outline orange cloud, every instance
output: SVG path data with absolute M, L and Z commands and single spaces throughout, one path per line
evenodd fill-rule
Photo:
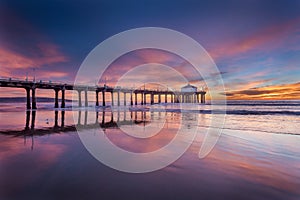
M 279 85 L 275 85 L 256 88 L 252 88 L 243 90 L 233 91 L 226 92 L 226 95 L 229 100 L 254 100 L 258 99 L 269 100 L 284 100 L 282 99 L 289 100 L 299 100 L 300 98 L 300 82 L 295 83 Z

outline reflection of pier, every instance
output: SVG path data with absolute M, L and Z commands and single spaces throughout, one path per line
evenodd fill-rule
M 37 109 L 36 93 L 36 89 L 43 89 L 54 90 L 55 94 L 55 100 L 54 107 L 57 108 L 59 107 L 59 92 L 61 92 L 61 108 L 65 108 L 65 90 L 72 90 L 77 91 L 78 95 L 78 106 L 82 107 L 81 93 L 84 92 L 85 103 L 84 107 L 88 107 L 88 92 L 95 92 L 96 98 L 96 105 L 94 106 L 99 106 L 99 93 L 103 94 L 102 95 L 102 106 L 106 106 L 106 101 L 105 94 L 110 92 L 112 107 L 115 103 L 115 94 L 117 94 L 117 105 L 120 106 L 121 105 L 120 96 L 122 93 L 124 101 L 123 105 L 127 105 L 126 99 L 126 95 L 129 94 L 130 96 L 130 105 L 138 105 L 138 97 L 140 100 L 140 104 L 143 105 L 147 104 L 147 96 L 150 97 L 150 104 L 158 103 L 162 103 L 162 97 L 164 97 L 164 103 L 168 103 L 168 96 L 170 103 L 176 103 L 185 102 L 186 99 L 192 99 L 192 103 L 205 103 L 205 91 L 196 91 L 192 93 L 188 93 L 175 91 L 164 91 L 145 89 L 136 89 L 118 88 L 120 87 L 115 88 L 104 85 L 103 87 L 97 86 L 76 85 L 47 82 L 39 81 L 41 82 L 30 81 L 26 81 L 7 79 L 0 79 L 0 87 L 4 87 L 23 88 L 26 90 L 26 95 L 27 109 Z M 155 96 L 158 98 L 157 102 L 155 102 Z
M 96 115 L 94 123 L 88 123 L 88 114 L 92 113 L 87 111 L 78 111 L 77 124 L 69 125 L 65 125 L 65 111 L 54 111 L 54 124 L 52 127 L 36 128 L 35 129 L 36 111 L 34 110 L 31 111 L 26 111 L 26 119 L 25 128 L 22 130 L 8 130 L 0 131 L 0 134 L 11 135 L 15 136 L 38 135 L 43 135 L 62 132 L 76 132 L 77 128 L 92 129 L 98 128 L 100 127 L 104 129 L 111 128 L 117 128 L 121 126 L 129 125 L 133 125 L 135 124 L 145 126 L 150 123 L 152 119 L 152 115 L 147 116 L 146 112 L 142 111 L 130 111 L 126 110 L 122 111 L 119 110 L 114 112 L 91 112 Z M 106 113 L 110 113 L 110 117 L 108 120 Z M 59 118 L 59 112 L 60 114 L 60 121 Z M 75 110 L 71 112 L 76 112 Z

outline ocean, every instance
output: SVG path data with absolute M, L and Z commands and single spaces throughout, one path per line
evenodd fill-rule
M 224 106 L 215 102 L 214 106 L 209 104 L 193 106 L 170 104 L 136 106 L 96 108 L 92 107 L 72 109 L 71 102 L 67 102 L 67 107 L 63 109 L 53 109 L 54 103 L 49 100 L 38 103 L 38 111 L 25 111 L 25 103 L 13 101 L 1 101 L 0 106 L 0 199 L 8 200 L 15 199 L 198 199 L 246 199 L 299 200 L 300 194 L 300 101 L 228 101 L 224 111 Z M 178 132 L 183 136 L 179 137 L 179 145 L 185 145 L 190 137 L 189 134 L 195 134 L 192 143 L 179 158 L 157 170 L 145 173 L 129 173 L 115 169 L 106 163 L 101 161 L 84 146 L 85 142 L 77 129 L 86 128 L 85 133 L 91 138 L 97 140 L 100 134 L 104 134 L 113 144 L 122 149 L 138 154 L 157 151 L 163 148 L 173 140 Z M 222 130 L 211 151 L 203 158 L 199 158 L 199 152 L 205 141 L 208 130 L 217 128 Z M 141 166 L 141 161 L 126 157 L 120 157 L 121 164 L 131 167 Z M 156 159 L 162 163 L 178 149 L 171 151 L 162 151 Z M 110 150 L 101 147 L 104 154 L 113 155 Z M 212 123 L 214 116 L 218 123 Z

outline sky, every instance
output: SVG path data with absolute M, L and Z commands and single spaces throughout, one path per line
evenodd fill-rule
M 207 1 L 177 0 L 158 0 L 122 1 L 108 0 L 102 1 L 60 0 L 45 0 L 41 1 L 29 0 L 20 1 L 10 0 L 1 0 L 0 5 L 0 58 L 1 78 L 11 77 L 25 80 L 27 75 L 31 80 L 34 73 L 37 80 L 63 82 L 72 83 L 80 66 L 88 54 L 100 43 L 110 37 L 123 31 L 143 27 L 161 27 L 178 31 L 191 37 L 204 47 L 216 64 L 222 76 L 225 87 L 225 93 L 218 95 L 224 95 L 229 99 L 247 99 L 251 100 L 278 99 L 300 99 L 300 1 L 294 0 L 259 0 L 227 1 L 213 0 Z M 117 59 L 110 67 L 105 76 L 107 83 L 112 85 L 126 72 L 139 64 L 155 62 L 170 66 L 184 75 L 193 84 L 199 87 L 203 85 L 202 78 L 194 73 L 192 67 L 188 67 L 187 62 L 167 52 L 146 49 L 141 51 L 131 52 Z M 24 96 L 24 90 L 0 88 L 0 97 L 15 96 Z M 49 95 L 44 91 L 38 91 L 39 95 Z M 149 72 L 162 76 L 159 72 L 149 70 Z M 100 85 L 105 81 L 100 78 Z

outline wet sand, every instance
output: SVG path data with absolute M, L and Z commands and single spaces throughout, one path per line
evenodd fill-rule
M 76 131 L 69 131 L 74 124 L 72 111 L 65 111 L 62 124 L 62 112 L 57 110 L 57 118 L 54 110 L 41 110 L 36 112 L 34 127 L 31 126 L 31 120 L 26 129 L 26 113 L 22 111 L 1 112 L 0 156 L 1 161 L 0 170 L 0 199 L 7 199 L 146 199 L 265 199 L 280 200 L 284 199 L 293 200 L 299 199 L 300 177 L 300 160 L 299 156 L 300 148 L 299 136 L 291 134 L 275 134 L 251 130 L 225 129 L 211 153 L 203 159 L 199 159 L 198 153 L 207 129 L 205 125 L 210 121 L 209 115 L 199 114 L 199 129 L 195 140 L 189 149 L 174 163 L 160 170 L 148 173 L 136 174 L 125 173 L 110 168 L 95 159 L 84 147 Z M 113 143 L 120 147 L 133 152 L 149 152 L 160 148 L 173 138 L 173 133 L 178 130 L 180 114 L 169 113 L 165 116 L 167 120 L 160 132 L 148 141 L 141 139 L 134 139 L 123 133 L 120 128 L 105 126 L 105 133 Z M 84 111 L 81 115 L 80 123 L 92 124 L 97 121 L 101 123 L 103 119 L 108 123 L 111 119 L 111 113 L 98 113 L 98 120 L 95 113 L 89 110 L 87 118 Z M 140 122 L 138 126 L 147 126 L 147 123 L 151 123 L 151 116 L 146 113 L 144 119 L 142 114 L 138 114 L 136 120 Z M 115 112 L 113 121 L 124 119 L 124 112 L 118 117 Z M 132 119 L 131 113 L 125 113 L 127 118 Z M 74 115 L 78 118 L 78 113 Z M 161 157 L 167 156 L 167 153 Z

